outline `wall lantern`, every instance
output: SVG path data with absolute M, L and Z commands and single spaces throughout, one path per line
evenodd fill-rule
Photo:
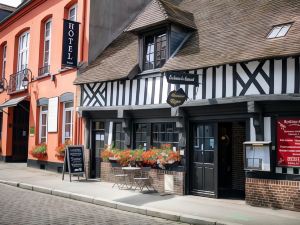
M 8 84 L 6 79 L 4 78 L 3 77 L 0 81 L 0 93 L 2 93 L 7 90 L 7 88 Z
M 29 74 L 30 72 L 30 81 L 34 80 L 33 79 L 32 75 L 32 71 L 31 70 L 26 68 L 26 69 L 23 70 L 23 74 L 22 85 L 23 87 L 27 87 L 29 83 L 29 78 L 28 80 Z

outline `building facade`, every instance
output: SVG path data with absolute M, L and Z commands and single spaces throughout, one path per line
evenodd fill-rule
M 59 150 L 64 149 L 64 144 L 81 144 L 83 136 L 82 125 L 84 123 L 75 110 L 78 105 L 76 101 L 80 89 L 72 84 L 77 77 L 78 69 L 84 67 L 92 60 L 124 29 L 131 17 L 135 16 L 147 2 L 143 0 L 124 1 L 122 12 L 117 17 L 115 12 L 120 10 L 120 1 L 59 0 L 28 0 L 21 3 L 12 14 L 0 22 L 0 57 L 1 91 L 0 98 L 1 120 L 1 159 L 6 162 L 26 162 L 30 166 L 57 171 L 61 171 L 63 158 Z M 71 37 L 76 32 L 78 41 L 67 39 L 71 45 L 66 48 L 63 42 L 67 30 L 64 24 L 64 20 L 71 21 L 71 27 L 78 25 L 78 30 L 70 31 Z M 64 59 L 76 61 L 71 67 Z M 101 36 L 101 42 L 99 42 L 98 36 Z M 75 55 L 77 59 L 71 59 Z
M 146 149 L 163 144 L 170 144 L 181 156 L 181 164 L 170 171 L 160 171 L 160 173 L 173 176 L 174 192 L 180 194 L 192 194 L 211 197 L 238 196 L 245 197 L 248 204 L 284 208 L 296 210 L 299 206 L 299 132 L 300 88 L 299 57 L 299 18 L 296 12 L 300 5 L 289 1 L 235 1 L 213 2 L 204 0 L 180 1 L 152 0 L 146 7 L 103 52 L 80 73 L 75 82 L 81 89 L 79 112 L 85 121 L 85 146 L 92 152 L 91 156 L 97 159 L 105 144 L 134 149 L 142 147 Z M 171 91 L 183 90 L 187 97 L 183 105 L 172 107 L 166 102 Z M 107 163 L 91 160 L 95 175 L 106 179 Z M 188 73 L 197 81 L 196 85 L 182 82 L 170 82 L 170 77 L 188 77 Z
M 62 49 L 63 25 L 64 19 L 80 22 L 78 57 L 78 62 L 87 61 L 88 31 L 84 25 L 88 20 L 87 15 L 89 8 L 89 1 L 41 1 L 24 1 L 14 13 L 1 22 L 1 72 L 2 81 L 1 108 L 3 117 L 2 122 L 2 160 L 7 161 L 24 161 L 33 166 L 39 161 L 30 152 L 43 143 L 47 146 L 47 155 L 42 159 L 51 163 L 60 162 L 55 155 L 54 149 L 61 144 L 70 141 L 77 143 L 80 139 L 77 114 L 74 109 L 76 105 L 75 98 L 76 88 L 71 84 L 77 75 L 77 68 L 62 66 Z M 44 164 L 37 166 L 44 168 Z M 50 130 L 49 126 L 55 129 Z M 48 117 L 53 116 L 53 120 Z

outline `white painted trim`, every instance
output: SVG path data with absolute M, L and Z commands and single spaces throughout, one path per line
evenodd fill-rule
M 271 141 L 271 117 L 264 117 L 264 141 Z
M 49 41 L 49 49 L 48 64 L 47 66 L 50 66 L 51 58 L 51 40 L 52 34 L 51 36 L 52 32 L 52 18 L 48 19 L 44 24 L 44 44 L 43 61 L 43 67 L 45 67 L 46 66 L 45 63 L 45 51 L 46 41 Z M 47 38 L 46 33 L 46 26 L 49 22 L 50 24 L 49 36 Z
M 47 111 L 42 111 L 42 107 L 46 106 L 45 105 L 41 105 L 43 106 L 40 106 L 40 113 L 39 117 L 40 115 L 39 122 L 39 142 L 41 145 L 41 139 L 42 139 L 41 135 L 42 131 L 42 115 L 44 115 L 45 113 L 46 117 L 46 134 L 45 139 L 46 137 L 46 142 L 44 143 L 47 143 L 48 129 L 48 108 Z
M 63 105 L 63 113 L 62 130 L 62 143 L 65 143 L 65 138 L 66 140 L 65 133 L 65 128 L 66 122 L 65 120 L 66 116 L 66 112 L 71 112 L 70 134 L 70 136 L 69 134 L 71 140 L 73 140 L 73 118 L 74 108 L 74 104 L 73 107 L 66 108 L 65 105 L 68 103 L 72 103 L 70 102 L 64 102 Z
M 108 145 L 110 145 L 110 147 L 112 143 L 112 139 L 113 127 L 113 122 L 110 121 L 109 123 L 109 127 L 108 140 Z
M 5 44 L 2 48 L 2 65 L 1 78 L 5 78 L 5 74 L 7 62 L 7 44 Z
M 250 118 L 250 141 L 256 141 L 256 135 L 254 126 L 253 122 L 253 118 Z

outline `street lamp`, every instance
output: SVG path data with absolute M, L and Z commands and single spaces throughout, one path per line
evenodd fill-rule
M 3 91 L 7 90 L 7 88 L 8 84 L 6 79 L 4 78 L 3 77 L 0 81 L 0 93 L 5 92 Z

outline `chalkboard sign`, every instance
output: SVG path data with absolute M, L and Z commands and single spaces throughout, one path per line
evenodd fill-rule
M 67 146 L 66 150 L 65 151 L 65 156 L 63 170 L 63 175 L 62 179 L 64 180 L 64 173 L 67 172 L 69 173 L 70 177 L 70 182 L 71 180 L 71 175 L 78 175 L 78 179 L 79 179 L 79 175 L 85 175 L 86 178 L 84 162 L 84 146 L 80 145 L 73 145 L 71 146 Z

